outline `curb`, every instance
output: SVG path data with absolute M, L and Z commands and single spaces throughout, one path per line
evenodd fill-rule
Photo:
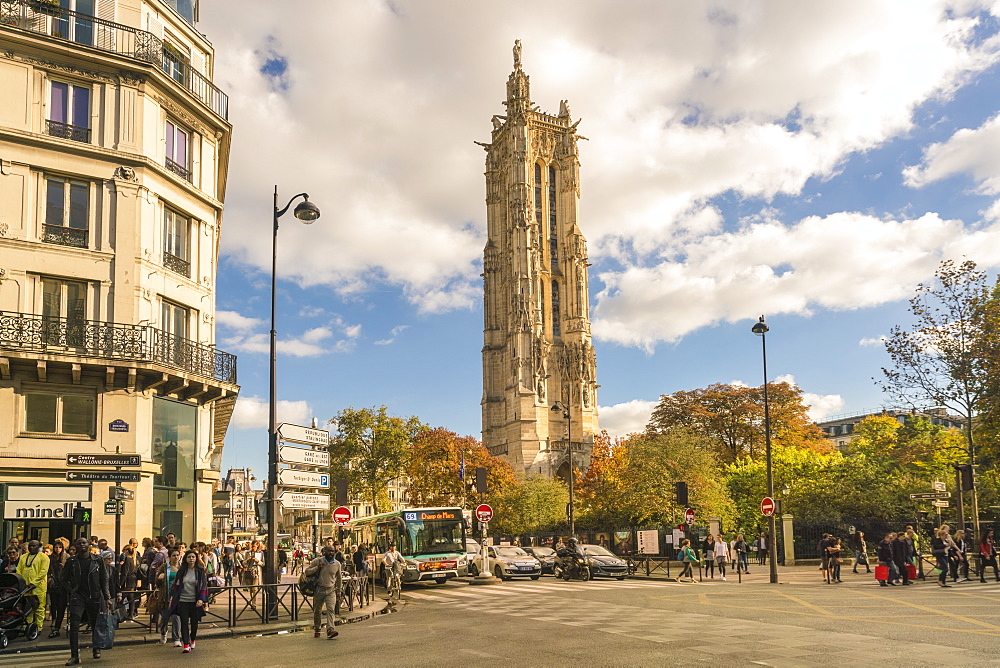
M 199 628 L 199 638 L 224 638 L 271 635 L 299 632 L 312 629 L 312 622 L 299 621 L 249 625 L 244 627 L 214 627 L 204 626 Z M 14 638 L 6 649 L 0 651 L 0 656 L 13 655 L 47 651 L 68 650 L 68 640 L 65 634 L 53 640 L 48 639 L 28 645 L 19 643 L 19 638 Z M 341 616 L 336 621 L 337 626 L 362 622 L 383 614 L 397 611 L 395 604 L 383 599 L 375 599 L 371 605 L 363 611 L 351 612 Z M 123 637 L 116 638 L 115 646 L 132 646 L 150 644 L 159 644 L 160 638 L 158 634 L 143 633 L 139 635 L 129 633 Z M 89 648 L 89 644 L 81 643 L 81 650 Z

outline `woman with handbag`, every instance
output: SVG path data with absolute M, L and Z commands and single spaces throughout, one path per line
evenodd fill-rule
M 118 581 L 122 596 L 127 605 L 128 619 L 133 618 L 138 612 L 138 595 L 135 591 L 138 586 L 138 563 L 135 545 L 129 544 L 124 547 L 119 564 Z
M 855 554 L 855 560 L 853 570 L 854 574 L 858 573 L 858 566 L 861 565 L 865 566 L 867 573 L 871 573 L 871 568 L 869 564 L 867 550 L 867 545 L 862 531 L 857 531 L 854 536 L 853 541 L 853 547 Z
M 189 653 L 195 646 L 199 621 L 204 615 L 208 600 L 208 573 L 199 558 L 198 552 L 194 550 L 187 550 L 170 590 L 170 601 L 169 612 L 179 617 L 183 644 L 183 653 Z
M 843 550 L 840 537 L 830 537 L 828 545 L 826 549 L 827 550 L 829 565 L 829 583 L 841 583 L 842 581 L 840 577 L 843 560 L 842 554 Z
M 167 644 L 167 627 L 169 623 L 171 633 L 171 638 L 175 646 L 181 646 L 180 628 L 180 621 L 178 617 L 170 613 L 169 606 L 169 594 L 180 566 L 180 552 L 176 549 L 171 549 L 167 562 L 161 565 L 158 570 L 155 582 L 155 601 L 152 617 L 158 619 L 157 627 L 160 634 L 162 644 Z

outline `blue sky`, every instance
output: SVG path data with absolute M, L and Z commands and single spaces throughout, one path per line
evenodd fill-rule
M 227 439 L 224 464 L 266 471 L 271 192 L 276 182 L 283 202 L 298 192 L 309 192 L 323 216 L 309 227 L 286 215 L 279 238 L 279 419 L 305 424 L 312 415 L 324 421 L 343 408 L 386 404 L 391 412 L 478 437 L 480 426 L 482 319 L 481 252 L 485 241 L 484 152 L 472 142 L 488 140 L 492 114 L 502 114 L 513 41 L 520 38 L 533 100 L 544 110 L 556 111 L 564 98 L 581 124 L 581 226 L 590 246 L 592 303 L 602 425 L 616 435 L 642 428 L 658 395 L 720 382 L 761 383 L 760 340 L 749 331 L 759 314 L 767 316 L 769 377 L 791 377 L 806 393 L 815 417 L 876 408 L 885 402 L 872 380 L 888 360 L 877 338 L 909 320 L 905 301 L 944 259 L 972 258 L 993 275 L 1000 264 L 1000 121 L 996 121 L 1000 89 L 998 21 L 989 3 L 869 0 L 826 2 L 555 2 L 546 4 L 425 1 L 298 2 L 294 21 L 278 2 L 203 2 L 201 28 L 216 47 L 215 80 L 229 95 L 234 131 L 215 316 L 219 348 L 238 354 L 241 397 Z

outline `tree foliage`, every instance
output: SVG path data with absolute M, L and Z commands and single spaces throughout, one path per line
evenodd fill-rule
M 661 434 L 678 427 L 692 429 L 708 439 L 711 448 L 723 462 L 731 462 L 742 456 L 757 457 L 764 454 L 764 413 L 763 388 L 729 384 L 714 384 L 707 387 L 662 396 L 647 425 L 647 432 Z M 829 447 L 818 428 L 809 418 L 799 388 L 786 382 L 768 383 L 768 403 L 772 436 L 772 442 L 824 451 Z
M 548 532 L 561 527 L 566 523 L 566 506 L 569 499 L 568 488 L 562 480 L 534 474 L 520 479 L 518 483 L 490 492 L 489 499 L 495 513 L 494 519 L 490 524 L 490 531 L 495 534 L 514 535 L 534 534 Z
M 414 439 L 406 471 L 409 482 L 408 492 L 410 506 L 458 506 L 465 507 L 478 500 L 475 491 L 475 469 L 481 467 L 487 469 L 487 489 L 499 492 L 518 484 L 513 470 L 507 462 L 489 454 L 488 450 L 476 439 L 470 436 L 462 437 L 442 427 L 421 431 Z M 460 478 L 463 456 L 465 463 L 464 480 Z
M 344 478 L 348 480 L 351 493 L 369 501 L 376 513 L 383 512 L 389 507 L 388 488 L 390 481 L 399 479 L 404 473 L 410 458 L 410 445 L 417 434 L 426 428 L 417 417 L 400 418 L 388 415 L 387 407 L 383 406 L 358 409 L 350 408 L 344 409 L 328 422 L 334 432 L 330 448 L 331 458 L 330 473 L 332 478 Z

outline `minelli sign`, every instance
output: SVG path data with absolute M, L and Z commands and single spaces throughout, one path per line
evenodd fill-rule
M 53 501 L 25 501 L 5 501 L 3 509 L 3 519 L 8 520 L 68 519 L 73 519 L 73 510 L 78 504 L 73 502 Z

